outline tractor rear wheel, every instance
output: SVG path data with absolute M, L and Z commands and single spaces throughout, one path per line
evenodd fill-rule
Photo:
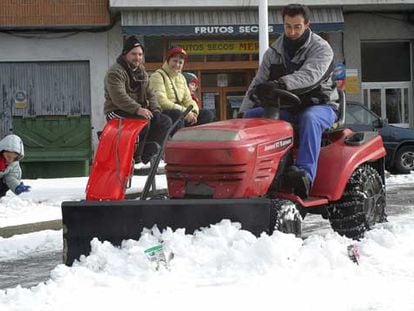
M 300 213 L 296 206 L 293 202 L 285 200 L 278 200 L 272 200 L 270 215 L 270 219 L 269 234 L 272 234 L 275 230 L 280 231 L 284 233 L 292 233 L 297 237 L 301 237 L 302 231 L 302 218 Z
M 340 234 L 353 239 L 358 239 L 362 238 L 365 232 L 371 229 L 374 224 L 386 221 L 385 207 L 386 205 L 385 188 L 382 179 L 377 170 L 368 165 L 363 165 L 356 169 L 349 180 L 342 198 L 338 201 L 329 205 L 328 210 L 329 218 L 332 229 Z

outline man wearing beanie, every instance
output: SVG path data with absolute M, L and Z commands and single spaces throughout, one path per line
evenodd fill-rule
M 104 84 L 105 97 L 104 110 L 107 120 L 115 118 L 140 118 L 149 120 L 149 125 L 141 131 L 138 139 L 146 144 L 140 143 L 136 155 L 136 161 L 141 161 L 146 164 L 158 151 L 159 147 L 162 143 L 167 132 L 172 123 L 169 117 L 161 113 L 161 109 L 153 92 L 149 87 L 149 77 L 143 65 L 144 51 L 144 47 L 135 36 L 131 36 L 125 41 L 121 55 L 117 59 L 115 64 L 110 67 L 105 77 Z
M 302 104 L 291 111 L 280 111 L 280 119 L 295 123 L 299 126 L 299 138 L 298 153 L 295 162 L 288 171 L 286 180 L 295 193 L 303 199 L 308 196 L 317 171 L 317 165 L 321 144 L 323 130 L 330 128 L 337 119 L 338 99 L 338 93 L 332 82 L 333 66 L 333 50 L 326 41 L 311 31 L 309 27 L 309 9 L 305 6 L 298 4 L 289 4 L 282 11 L 284 26 L 284 34 L 277 39 L 264 54 L 263 60 L 256 75 L 251 84 L 242 103 L 240 110 L 247 117 L 260 117 L 265 115 L 263 107 L 252 108 L 254 104 L 250 99 L 250 95 L 254 92 L 262 94 L 270 94 L 273 88 L 285 89 L 299 96 Z

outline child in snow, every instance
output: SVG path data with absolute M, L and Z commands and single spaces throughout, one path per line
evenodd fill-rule
M 30 187 L 23 184 L 20 179 L 22 174 L 19 162 L 24 156 L 24 150 L 23 143 L 20 137 L 14 134 L 10 134 L 3 138 L 0 142 L 0 197 L 3 197 L 9 189 L 18 195 L 24 192 L 30 191 Z

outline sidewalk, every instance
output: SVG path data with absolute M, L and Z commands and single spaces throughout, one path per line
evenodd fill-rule
M 46 221 L 40 222 L 36 222 L 18 225 L 4 227 L 0 228 L 0 237 L 4 238 L 8 238 L 15 235 L 24 234 L 40 231 L 45 230 L 58 230 L 62 229 L 62 221 L 63 220 L 60 219 L 56 220 Z
M 32 188 L 31 192 L 25 193 L 17 196 L 10 192 L 4 197 L 0 198 L 0 238 L 7 238 L 16 235 L 45 230 L 62 230 L 61 209 L 61 203 L 64 201 L 77 201 L 85 199 L 85 188 L 89 177 L 75 177 L 73 178 L 42 179 L 24 180 L 24 183 L 30 185 Z M 132 180 L 131 188 L 127 189 L 126 195 L 126 199 L 136 199 L 143 188 L 147 178 L 144 174 L 146 167 L 136 167 L 137 170 L 144 171 L 141 176 L 135 175 Z M 156 177 L 156 182 L 157 194 L 166 194 L 167 183 L 165 175 L 158 175 L 165 173 L 162 166 L 158 171 Z

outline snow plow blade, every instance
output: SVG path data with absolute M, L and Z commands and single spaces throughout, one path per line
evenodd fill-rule
M 62 216 L 64 245 L 63 260 L 66 265 L 70 265 L 82 255 L 89 255 L 91 249 L 90 242 L 95 236 L 101 241 L 108 241 L 115 245 L 119 246 L 123 240 L 131 239 L 138 240 L 144 228 L 151 228 L 156 224 L 160 230 L 170 227 L 174 230 L 180 228 L 185 228 L 187 233 L 192 233 L 196 230 L 219 222 L 223 219 L 229 219 L 234 222 L 240 222 L 243 230 L 247 230 L 258 236 L 269 228 L 270 200 L 261 198 L 252 199 L 213 199 L 146 200 L 98 201 L 68 201 L 62 203 Z

